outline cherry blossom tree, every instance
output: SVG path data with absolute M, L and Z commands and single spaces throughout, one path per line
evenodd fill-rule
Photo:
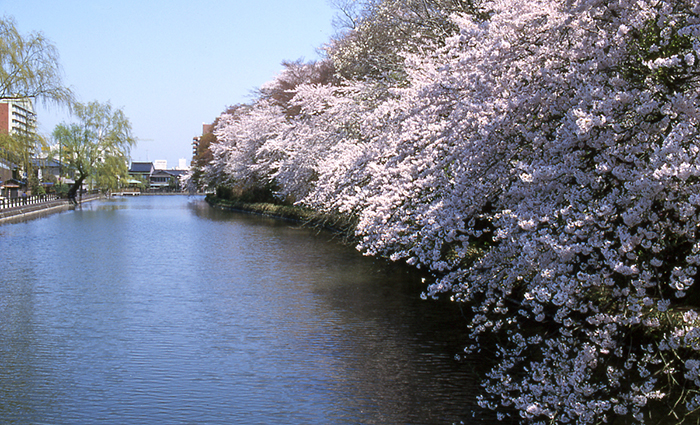
M 275 138 L 279 132 L 284 131 L 285 125 L 285 117 L 283 109 L 268 100 L 261 100 L 252 105 L 242 105 L 220 116 L 214 132 L 218 142 L 210 147 L 213 157 L 212 163 L 204 167 L 204 179 L 208 187 L 213 188 L 228 186 L 234 188 L 236 193 L 268 191 L 270 181 L 261 169 L 257 159 L 257 151 L 267 140 Z
M 339 159 L 346 158 L 353 145 L 359 144 L 358 122 L 362 119 L 364 110 L 357 97 L 360 93 L 357 86 L 349 86 L 302 84 L 294 90 L 295 94 L 289 104 L 299 112 L 294 118 L 289 120 L 285 131 L 280 133 L 276 138 L 268 140 L 258 151 L 258 161 L 265 164 L 267 176 L 279 187 L 278 194 L 280 198 L 322 210 L 328 210 L 326 203 L 330 198 L 316 199 L 319 195 L 317 188 L 319 184 L 335 186 L 331 181 L 338 182 L 334 178 L 338 171 L 336 165 Z M 314 199 L 311 198 L 311 192 L 315 192 Z
M 479 0 L 369 0 L 365 1 L 333 1 L 339 12 L 339 24 L 345 27 L 336 38 L 331 41 L 326 48 L 338 74 L 347 79 L 370 79 L 393 85 L 404 80 L 403 52 L 419 52 L 426 46 L 433 43 L 441 44 L 445 38 L 455 33 L 456 27 L 449 17 L 453 13 L 467 13 L 485 20 L 487 15 Z
M 484 406 L 514 406 L 525 420 L 594 423 L 624 414 L 643 422 L 651 404 L 662 410 L 682 400 L 689 411 L 697 410 L 697 315 L 686 295 L 693 296 L 697 262 L 696 161 L 698 70 L 698 6 L 688 2 L 609 2 L 493 1 L 493 16 L 486 24 L 465 16 L 455 18 L 462 32 L 434 55 L 411 57 L 410 84 L 393 108 L 398 128 L 378 136 L 377 143 L 397 148 L 371 166 L 380 170 L 358 225 L 362 249 L 369 254 L 385 255 L 429 268 L 438 276 L 427 295 L 451 292 L 455 299 L 473 305 L 473 335 L 482 349 L 495 334 L 503 336 L 493 348 L 501 359 L 489 375 Z M 681 419 L 683 409 L 673 410 Z
M 700 410 L 700 289 L 696 284 L 700 252 L 699 120 L 700 56 L 700 6 L 691 0 L 488 0 L 474 10 L 451 10 L 451 36 L 422 38 L 419 44 L 382 46 L 393 58 L 401 58 L 402 78 L 393 84 L 350 73 L 345 80 L 300 81 L 284 89 L 284 96 L 263 96 L 251 105 L 220 117 L 207 176 L 212 185 L 273 186 L 278 197 L 326 212 L 353 216 L 359 248 L 364 254 L 383 256 L 428 270 L 434 276 L 424 296 L 448 295 L 471 308 L 469 351 L 489 352 L 495 363 L 485 378 L 481 404 L 488 409 L 513 408 L 524 422 L 594 424 L 622 418 L 635 423 L 689 419 Z M 372 2 L 380 10 L 393 2 Z M 334 59 L 359 55 L 342 51 Z M 267 87 L 281 87 L 279 77 Z M 436 34 L 426 23 L 426 34 Z

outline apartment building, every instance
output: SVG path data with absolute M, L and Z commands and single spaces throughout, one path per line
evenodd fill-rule
M 0 130 L 7 133 L 22 134 L 30 133 L 34 130 L 36 123 L 36 115 L 34 111 L 32 103 L 30 99 L 26 99 L 10 100 L 0 100 Z
M 35 131 L 36 123 L 36 115 L 34 111 L 33 105 L 30 99 L 4 99 L 0 101 L 0 133 L 19 135 L 30 135 Z M 20 190 L 26 190 L 25 182 L 16 179 L 22 178 L 18 175 L 19 170 L 19 166 L 12 161 L 11 157 L 7 156 L 5 151 L 0 146 L 0 197 L 12 197 L 17 196 Z

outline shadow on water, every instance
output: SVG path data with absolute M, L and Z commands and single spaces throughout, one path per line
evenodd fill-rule
M 465 357 L 463 349 L 468 342 L 467 321 L 459 304 L 451 302 L 447 298 L 423 300 L 420 296 L 425 289 L 422 273 L 414 268 L 380 259 L 364 257 L 351 246 L 345 245 L 330 232 L 306 228 L 294 222 L 244 213 L 218 210 L 205 205 L 191 205 L 198 217 L 220 223 L 244 223 L 248 226 L 259 227 L 272 234 L 285 236 L 279 238 L 275 253 L 280 260 L 303 271 L 305 280 L 313 279 L 312 292 L 326 304 L 326 309 L 342 315 L 342 322 L 354 324 L 342 328 L 354 354 L 363 353 L 355 357 L 342 352 L 332 353 L 333 357 L 344 361 L 344 370 L 354 375 L 353 380 L 377 387 L 373 389 L 397 409 L 402 410 L 394 417 L 384 418 L 389 422 L 403 418 L 420 418 L 428 423 L 498 423 L 493 412 L 486 412 L 477 406 L 476 397 L 481 391 L 478 374 L 485 372 L 483 359 Z M 332 278 L 323 274 L 321 264 L 331 264 L 334 269 Z

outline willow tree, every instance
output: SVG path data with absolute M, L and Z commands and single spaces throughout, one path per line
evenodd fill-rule
M 0 19 L 0 100 L 10 100 L 31 99 L 61 105 L 69 105 L 73 99 L 72 91 L 63 85 L 58 51 L 54 45 L 40 33 L 35 32 L 24 36 L 18 32 L 13 18 L 5 17 Z
M 0 17 L 0 101 L 14 101 L 31 102 L 38 101 L 59 106 L 70 106 L 73 101 L 73 95 L 70 89 L 63 84 L 58 52 L 55 46 L 40 33 L 31 33 L 27 35 L 23 35 L 17 30 L 15 22 L 11 17 Z M 39 142 L 37 135 L 32 131 L 25 134 L 0 134 L 0 152 L 12 160 L 27 159 L 37 142 Z
M 78 122 L 69 124 L 63 123 L 56 126 L 53 133 L 54 140 L 60 147 L 60 158 L 67 168 L 75 172 L 75 181 L 68 193 L 69 198 L 75 200 L 76 195 L 85 180 L 92 177 L 106 189 L 113 188 L 118 180 L 117 177 L 127 177 L 128 170 L 127 166 L 130 149 L 135 143 L 130 122 L 121 109 L 114 108 L 108 103 L 103 104 L 94 101 L 87 104 L 78 103 L 74 104 L 74 114 Z

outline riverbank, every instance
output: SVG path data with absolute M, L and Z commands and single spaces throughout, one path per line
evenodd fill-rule
M 0 210 L 0 225 L 39 218 L 51 214 L 66 211 L 76 207 L 77 206 L 66 199 L 59 199 L 43 203 L 21 206 Z M 89 195 L 78 200 L 79 204 L 103 198 L 103 195 Z
M 355 237 L 354 232 L 356 224 L 353 219 L 343 216 L 331 215 L 312 210 L 291 205 L 285 205 L 261 202 L 255 203 L 246 202 L 235 199 L 223 199 L 211 194 L 205 197 L 206 202 L 212 207 L 225 210 L 249 213 L 297 222 L 307 226 L 319 228 L 330 231 L 339 235 L 346 241 L 353 241 Z

